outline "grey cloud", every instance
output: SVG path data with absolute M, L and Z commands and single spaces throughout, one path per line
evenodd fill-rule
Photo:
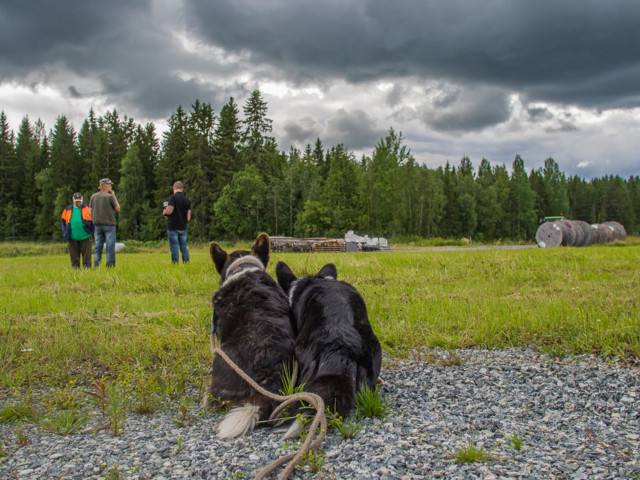
M 341 108 L 327 123 L 326 129 L 321 138 L 323 142 L 329 145 L 344 144 L 348 149 L 356 150 L 369 149 L 381 138 L 385 135 L 386 131 L 380 128 L 375 124 L 375 120 L 368 115 L 365 111 L 358 109 L 349 112 Z
M 75 86 L 72 85 L 68 87 L 68 91 L 71 97 L 74 98 L 82 98 L 82 94 L 79 93 Z
M 399 106 L 401 104 L 404 94 L 404 88 L 400 84 L 396 83 L 386 94 L 385 102 L 388 106 L 393 107 Z
M 284 126 L 284 135 L 282 139 L 282 146 L 291 145 L 295 145 L 302 149 L 308 144 L 312 144 L 321 134 L 322 126 L 311 116 L 306 115 L 295 121 L 287 121 Z
M 420 117 L 426 125 L 438 131 L 458 132 L 467 131 L 476 131 L 505 122 L 509 119 L 511 112 L 508 96 L 503 92 L 491 88 L 463 89 L 459 88 L 443 92 L 436 95 L 434 99 L 423 104 L 420 110 Z

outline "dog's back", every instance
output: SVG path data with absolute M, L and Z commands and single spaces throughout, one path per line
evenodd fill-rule
M 365 302 L 355 288 L 348 283 L 337 280 L 337 272 L 334 265 L 328 263 L 317 275 L 297 279 L 286 264 L 279 262 L 276 271 L 279 283 L 288 294 L 297 328 L 296 345 L 296 357 L 300 366 L 299 383 L 305 383 L 305 390 L 319 394 L 328 406 L 336 410 L 339 415 L 346 417 L 354 406 L 356 393 L 363 384 L 374 390 L 381 367 L 381 349 L 380 344 L 369 322 Z
M 271 392 L 277 392 L 281 385 L 281 375 L 284 363 L 292 365 L 294 356 L 294 337 L 289 310 L 288 299 L 273 279 L 261 269 L 245 275 L 242 279 L 223 286 L 215 294 L 213 300 L 215 330 L 221 349 L 248 375 L 261 386 Z M 212 396 L 233 402 L 241 401 L 253 391 L 227 364 L 223 359 L 216 357 L 213 363 L 213 371 L 211 391 Z
M 277 283 L 264 270 L 269 258 L 269 237 L 261 233 L 251 251 L 238 251 L 228 254 L 218 245 L 213 242 L 210 246 L 210 254 L 221 277 L 221 286 L 213 297 L 212 337 L 217 336 L 221 350 L 253 380 L 272 394 L 281 389 L 283 368 L 292 366 L 295 354 L 294 334 L 288 299 Z M 227 438 L 250 433 L 258 420 L 266 420 L 275 407 L 275 402 L 255 391 L 221 357 L 215 356 L 212 367 L 212 376 L 203 405 L 206 409 L 211 407 L 213 398 L 228 402 L 238 407 L 228 413 L 218 427 L 218 437 Z

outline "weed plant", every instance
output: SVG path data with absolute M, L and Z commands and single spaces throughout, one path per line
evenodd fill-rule
M 94 399 L 92 400 L 108 421 L 108 427 L 115 437 L 123 432 L 124 426 L 127 416 L 127 409 L 128 401 L 126 385 L 114 380 L 110 382 L 101 380 L 94 380 L 92 386 L 94 390 L 85 392 Z

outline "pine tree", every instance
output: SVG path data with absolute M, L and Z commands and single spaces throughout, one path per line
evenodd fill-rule
M 256 166 L 265 179 L 276 173 L 272 164 L 273 158 L 272 154 L 275 146 L 275 140 L 271 137 L 267 135 L 272 131 L 272 120 L 267 117 L 267 104 L 262 98 L 260 90 L 253 90 L 243 109 L 244 117 L 243 123 L 245 127 L 242 138 L 242 155 L 244 164 L 251 164 Z
M 57 120 L 54 130 L 51 147 L 51 171 L 53 184 L 56 189 L 67 185 L 73 192 L 81 190 L 84 170 L 76 143 L 76 136 L 73 127 L 65 116 L 59 116 Z M 69 203 L 71 203 L 71 198 L 69 197 Z
M 444 217 L 439 226 L 439 236 L 454 238 L 461 236 L 461 228 L 460 213 L 457 198 L 457 189 L 458 191 L 456 168 L 451 166 L 447 160 L 444 170 L 440 169 L 443 185 L 445 198 Z
M 83 175 L 82 187 L 80 191 L 89 192 L 93 192 L 98 185 L 99 179 L 107 177 L 108 173 L 106 167 L 106 162 L 104 168 L 100 167 L 101 163 L 99 159 L 99 141 L 102 137 L 105 141 L 105 145 L 101 150 L 106 153 L 106 135 L 100 135 L 99 127 L 92 108 L 89 113 L 89 118 L 84 121 L 78 134 L 78 148 L 81 161 L 86 170 Z M 106 157 L 106 154 L 101 157 Z
M 534 208 L 535 204 L 535 194 L 531 189 L 526 171 L 524 165 L 524 160 L 517 154 L 513 162 L 509 196 L 510 208 L 509 213 L 511 220 L 511 226 L 512 238 L 520 240 L 534 237 L 537 227 L 537 221 Z
M 144 200 L 146 196 L 146 184 L 143 172 L 143 167 L 138 146 L 134 143 L 129 149 L 121 163 L 120 182 L 118 186 L 118 201 L 121 207 L 118 220 L 118 233 L 119 237 L 127 239 L 138 239 L 142 228 L 144 212 L 148 209 L 148 200 Z
M 21 170 L 19 212 L 20 224 L 18 230 L 18 236 L 23 238 L 36 239 L 36 221 L 35 212 L 39 211 L 38 194 L 36 186 L 35 178 L 39 170 L 40 148 L 33 129 L 28 118 L 26 116 L 21 123 L 16 145 L 16 152 L 17 162 Z
M 201 103 L 197 100 L 192 106 L 192 110 L 187 123 L 187 150 L 185 154 L 183 168 L 179 179 L 185 184 L 185 192 L 191 203 L 191 221 L 189 225 L 190 234 L 195 238 L 208 239 L 210 220 L 213 215 L 214 198 L 213 193 L 213 179 L 215 172 L 213 148 L 213 141 L 215 117 L 211 105 L 207 103 Z
M 477 225 L 476 200 L 476 187 L 473 166 L 469 157 L 463 156 L 456 172 L 457 193 L 456 191 L 458 215 L 460 230 L 461 235 L 468 238 L 473 238 Z
M 408 195 L 406 188 L 403 192 L 400 182 L 400 168 L 412 159 L 410 151 L 404 144 L 402 133 L 397 133 L 391 128 L 386 136 L 376 145 L 367 171 L 371 177 L 370 182 L 371 189 L 369 193 L 371 199 L 369 212 L 372 216 L 374 229 L 384 235 L 394 235 L 400 230 L 400 219 L 397 211 L 402 197 Z
M 553 158 L 550 157 L 545 160 L 543 172 L 543 181 L 545 196 L 547 200 L 548 204 L 546 205 L 547 211 L 552 213 L 545 213 L 545 215 L 566 215 L 569 209 L 566 179 L 565 175 L 561 172 L 558 165 Z
M 242 169 L 239 157 L 238 149 L 242 136 L 241 127 L 241 123 L 238 117 L 239 111 L 232 96 L 227 103 L 221 108 L 218 124 L 214 136 L 213 146 L 216 166 L 216 182 L 214 186 L 214 191 L 219 192 L 222 188 L 234 174 Z
M 121 121 L 118 113 L 115 109 L 111 112 L 107 112 L 101 120 L 101 124 L 107 136 L 106 167 L 106 171 L 104 176 L 110 178 L 114 184 L 119 184 L 120 178 L 121 163 L 128 150 L 129 146 L 133 140 L 135 129 L 135 123 L 125 115 L 124 119 Z
M 155 173 L 155 178 L 156 190 L 154 195 L 155 201 L 152 205 L 157 206 L 158 209 L 157 214 L 161 217 L 160 213 L 163 202 L 167 200 L 172 193 L 172 186 L 176 181 L 181 179 L 182 174 L 186 160 L 188 149 L 188 123 L 189 119 L 183 108 L 179 106 L 175 113 L 172 114 L 168 121 L 168 130 L 163 135 L 162 150 Z
M 9 126 L 8 120 L 3 110 L 0 114 L 0 205 L 6 205 L 11 202 L 18 190 L 19 186 L 15 184 L 16 178 L 16 168 L 17 162 L 15 157 L 14 142 L 14 135 Z
M 321 203 L 330 211 L 331 223 L 330 229 L 324 233 L 341 237 L 350 229 L 356 230 L 360 227 L 363 216 L 359 194 L 360 188 L 360 178 L 359 167 L 353 154 L 347 150 L 342 143 L 330 149 L 326 157 L 330 167 L 328 177 L 321 196 Z
M 476 204 L 477 220 L 477 235 L 478 239 L 492 239 L 496 238 L 496 226 L 498 219 L 502 216 L 501 207 L 498 202 L 495 180 L 491 166 L 488 160 L 483 158 L 478 168 L 478 173 L 476 178 L 477 190 L 477 200 Z

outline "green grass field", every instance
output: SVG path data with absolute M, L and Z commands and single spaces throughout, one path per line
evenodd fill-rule
M 316 273 L 327 261 L 337 264 L 339 278 L 353 284 L 365 298 L 374 330 L 389 356 L 402 356 L 423 346 L 451 349 L 467 347 L 496 348 L 531 345 L 554 354 L 593 353 L 609 357 L 640 356 L 640 238 L 628 238 L 626 242 L 585 248 L 441 251 L 405 251 L 347 254 L 273 253 L 268 270 L 273 276 L 277 260 L 286 261 L 297 275 Z M 127 379 L 135 383 L 151 381 L 166 392 L 192 384 L 202 389 L 211 359 L 208 336 L 211 313 L 211 298 L 218 286 L 218 278 L 205 246 L 191 246 L 191 264 L 171 265 L 167 246 L 130 248 L 131 252 L 118 252 L 116 269 L 72 270 L 64 245 L 48 246 L 5 244 L 0 262 L 0 384 L 5 390 L 47 386 L 56 388 L 73 383 L 85 384 L 104 377 Z

